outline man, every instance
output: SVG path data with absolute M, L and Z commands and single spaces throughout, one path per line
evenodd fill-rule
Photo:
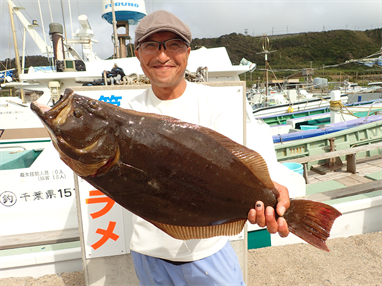
M 221 94 L 217 94 L 216 89 L 185 81 L 184 75 L 190 51 L 191 33 L 189 27 L 172 14 L 166 11 L 160 10 L 144 17 L 135 30 L 135 53 L 145 74 L 150 80 L 152 87 L 133 99 L 130 103 L 131 108 L 138 111 L 155 113 L 167 115 L 189 122 L 205 126 L 215 130 L 233 139 L 238 139 L 236 126 L 232 126 L 232 114 L 228 101 L 221 100 Z M 227 237 L 215 237 L 207 239 L 182 241 L 172 238 L 148 222 L 136 216 L 133 219 L 134 228 L 130 247 L 137 275 L 142 285 L 244 285 L 243 279 L 237 257 L 230 244 Z M 275 219 L 275 212 L 273 208 L 268 206 L 265 210 L 262 202 L 254 202 L 255 208 L 250 210 L 248 214 L 248 220 L 262 227 L 267 226 L 269 233 L 278 233 L 283 237 L 289 234 L 287 224 L 283 218 Z M 280 193 L 276 210 L 281 216 L 289 206 L 289 198 L 287 189 L 283 186 L 275 183 Z

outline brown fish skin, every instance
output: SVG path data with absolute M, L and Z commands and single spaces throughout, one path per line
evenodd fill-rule
M 210 129 L 178 120 L 171 117 L 127 110 L 75 94 L 69 89 L 59 103 L 49 111 L 43 111 L 40 106 L 32 103 L 31 107 L 45 124 L 50 132 L 52 140 L 63 161 L 85 180 L 127 209 L 157 226 L 174 237 L 181 239 L 205 238 L 217 235 L 230 235 L 239 233 L 247 219 L 248 211 L 253 208 L 256 201 L 263 201 L 265 206 L 276 207 L 278 194 L 269 176 L 266 164 L 259 154 Z M 321 249 L 328 250 L 325 243 L 334 220 L 341 214 L 332 207 L 320 203 L 292 200 L 291 205 L 284 216 L 291 231 Z M 313 218 L 313 222 L 301 223 L 309 214 Z M 324 219 L 324 225 L 319 224 Z M 317 221 L 317 212 L 320 217 Z

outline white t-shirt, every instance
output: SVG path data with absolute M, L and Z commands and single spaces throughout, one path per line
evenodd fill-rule
M 187 87 L 182 96 L 176 99 L 163 101 L 156 97 L 151 88 L 134 98 L 130 102 L 130 108 L 137 111 L 161 114 L 171 116 L 186 122 L 197 124 L 210 128 L 228 137 L 237 142 L 242 142 L 242 131 L 237 127 L 232 110 L 230 107 L 230 94 L 226 93 L 220 89 L 215 89 L 204 85 L 187 82 Z M 220 250 L 227 243 L 228 237 L 215 237 L 207 239 L 191 240 L 186 241 L 175 239 L 140 217 L 133 215 L 133 232 L 130 244 L 130 249 L 139 253 L 151 256 L 174 261 L 192 261 L 204 258 L 213 254 Z M 252 139 L 252 149 L 260 153 L 267 162 L 269 167 L 276 164 L 273 144 L 270 133 L 265 132 L 265 138 L 259 133 L 259 139 L 262 143 Z M 252 129 L 258 129 L 258 131 L 263 132 L 267 130 L 268 126 L 254 124 L 254 119 L 250 114 L 247 121 L 252 121 L 252 125 L 248 125 Z M 256 132 L 256 130 L 246 130 L 249 132 Z M 276 174 L 281 172 L 270 172 L 272 178 L 272 173 Z

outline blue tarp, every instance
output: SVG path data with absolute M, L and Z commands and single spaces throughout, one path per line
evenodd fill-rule
M 276 143 L 290 141 L 315 137 L 332 133 L 340 131 L 354 127 L 364 124 L 369 123 L 376 121 L 381 120 L 381 115 L 368 116 L 368 120 L 364 122 L 365 118 L 361 118 L 344 122 L 329 124 L 327 127 L 318 129 L 302 131 L 284 134 L 273 135 L 273 142 Z
M 0 79 L 5 79 L 3 78 L 8 76 L 12 78 L 14 73 L 14 70 L 9 70 L 5 71 L 0 71 Z
M 357 61 L 357 63 L 365 65 L 369 67 L 373 67 L 376 64 L 380 66 L 382 66 L 382 58 L 381 56 L 377 58 L 366 59 L 359 61 Z

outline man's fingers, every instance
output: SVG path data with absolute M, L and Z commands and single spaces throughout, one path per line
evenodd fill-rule
M 273 208 L 268 206 L 266 209 L 265 214 L 266 214 L 265 216 L 267 228 L 269 233 L 276 233 L 278 230 L 278 225 L 275 218 L 275 213 Z
M 281 238 L 282 237 L 287 237 L 289 235 L 289 231 L 288 226 L 284 218 L 280 217 L 279 217 L 277 221 L 278 227 L 278 232 Z
M 256 224 L 256 211 L 255 209 L 251 209 L 248 214 L 248 221 L 252 224 Z
M 255 208 L 256 212 L 256 223 L 257 223 L 259 227 L 265 227 L 266 225 L 266 221 L 264 213 L 264 206 L 262 202 L 256 202 Z
M 257 224 L 260 227 L 267 227 L 268 232 L 273 234 L 278 232 L 281 237 L 288 237 L 289 231 L 287 223 L 283 217 L 279 217 L 276 221 L 275 209 L 269 206 L 265 208 L 263 202 L 259 201 L 255 203 L 255 208 L 250 210 L 248 213 L 248 221 L 253 224 Z
M 285 212 L 286 209 L 289 208 L 290 204 L 289 194 L 288 189 L 284 186 L 277 183 L 273 181 L 273 182 L 279 193 L 279 197 L 277 199 L 278 202 L 276 208 L 278 215 L 283 216 Z

